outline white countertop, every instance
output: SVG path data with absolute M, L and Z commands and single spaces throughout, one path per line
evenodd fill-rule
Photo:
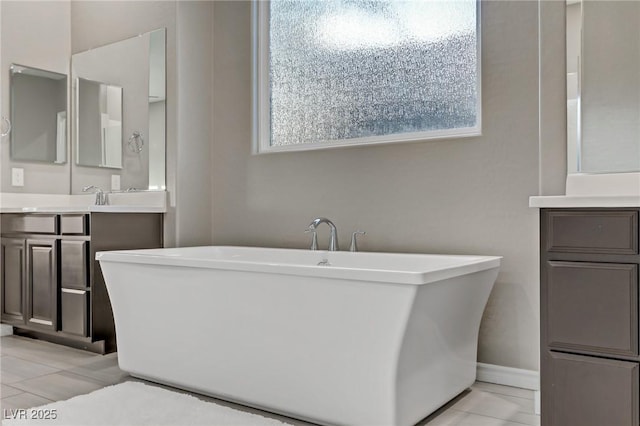
M 638 196 L 533 196 L 529 198 L 529 207 L 538 208 L 607 208 L 640 207 L 640 195 Z
M 167 209 L 167 193 L 163 191 L 140 191 L 138 192 L 108 192 L 108 205 L 95 205 L 95 194 L 89 194 L 33 194 L 11 193 L 0 193 L 0 213 L 51 213 L 55 214 L 66 213 L 165 213 Z
M 74 213 L 94 213 L 98 212 L 109 213 L 163 213 L 167 210 L 163 207 L 151 206 L 129 205 L 92 205 L 88 206 L 58 206 L 36 207 L 0 207 L 0 213 L 48 213 L 52 214 L 67 213 L 73 214 Z

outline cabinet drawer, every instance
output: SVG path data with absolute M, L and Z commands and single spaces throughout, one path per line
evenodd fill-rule
M 546 300 L 541 301 L 546 304 L 547 343 L 551 348 L 580 350 L 603 354 L 638 355 L 638 266 L 633 264 L 619 264 L 576 262 L 548 262 L 547 267 Z
M 548 352 L 543 362 L 542 423 L 547 426 L 568 426 L 572 425 L 591 426 L 613 425 L 620 426 L 638 426 L 638 395 L 639 373 L 638 363 L 559 353 Z
M 542 424 L 548 426 L 568 426 L 572 425 L 589 426 L 615 425 L 620 426 L 638 426 L 638 363 L 552 352 L 548 352 L 543 361 L 545 368 L 542 384 Z
M 3 233 L 30 233 L 53 234 L 58 234 L 58 216 L 54 214 L 11 214 L 5 213 L 1 215 L 1 223 L 0 223 Z
M 89 241 L 69 241 L 61 240 L 61 286 L 68 288 L 85 289 L 89 284 L 88 264 L 89 252 Z
M 582 211 L 578 212 L 558 211 L 549 211 L 547 218 L 547 250 L 553 252 L 597 253 L 608 254 L 638 254 L 638 211 Z
M 77 335 L 85 337 L 88 335 L 88 291 L 62 288 L 61 293 L 61 329 L 63 332 Z
M 82 214 L 66 214 L 60 216 L 60 224 L 61 234 L 66 235 L 88 235 L 88 215 Z

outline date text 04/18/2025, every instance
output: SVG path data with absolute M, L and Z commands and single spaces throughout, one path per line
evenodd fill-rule
M 53 420 L 57 418 L 58 414 L 56 409 L 46 409 L 31 408 L 27 409 L 4 409 L 2 418 L 6 420 L 28 419 Z

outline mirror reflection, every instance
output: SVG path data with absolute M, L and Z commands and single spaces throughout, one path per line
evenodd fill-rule
M 165 189 L 165 133 L 166 41 L 165 28 L 73 55 L 72 64 L 74 110 L 73 139 L 75 163 L 72 169 L 72 193 L 80 193 L 83 186 L 93 185 L 112 190 L 133 188 L 159 190 Z M 111 183 L 115 174 L 119 175 L 122 188 L 114 188 Z M 100 171 L 96 168 L 105 168 L 110 170 Z
M 66 162 L 67 94 L 67 75 L 20 65 L 12 64 L 10 70 L 11 121 L 12 126 L 10 144 L 11 159 L 15 161 L 32 161 L 62 164 Z
M 567 41 L 567 125 L 568 173 L 597 173 L 626 172 L 640 171 L 640 80 L 640 2 L 618 1 L 597 2 L 591 1 L 569 0 L 567 4 L 566 15 Z
M 122 168 L 122 88 L 117 86 L 79 78 L 77 84 L 78 108 L 78 141 L 84 141 L 77 144 L 77 164 L 100 167 Z

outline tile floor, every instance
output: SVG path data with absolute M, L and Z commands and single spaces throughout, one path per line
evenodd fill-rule
M 0 337 L 0 405 L 2 409 L 28 408 L 70 398 L 77 395 L 89 393 L 106 386 L 130 380 L 139 380 L 129 376 L 118 368 L 116 353 L 103 356 L 46 342 L 15 336 Z M 420 422 L 419 426 L 520 426 L 525 425 L 536 426 L 540 424 L 540 417 L 534 414 L 534 396 L 533 391 L 486 383 L 476 382 L 473 386 L 437 412 Z M 194 395 L 200 398 L 249 412 L 257 412 L 262 415 L 300 426 L 310 424 L 198 395 Z

